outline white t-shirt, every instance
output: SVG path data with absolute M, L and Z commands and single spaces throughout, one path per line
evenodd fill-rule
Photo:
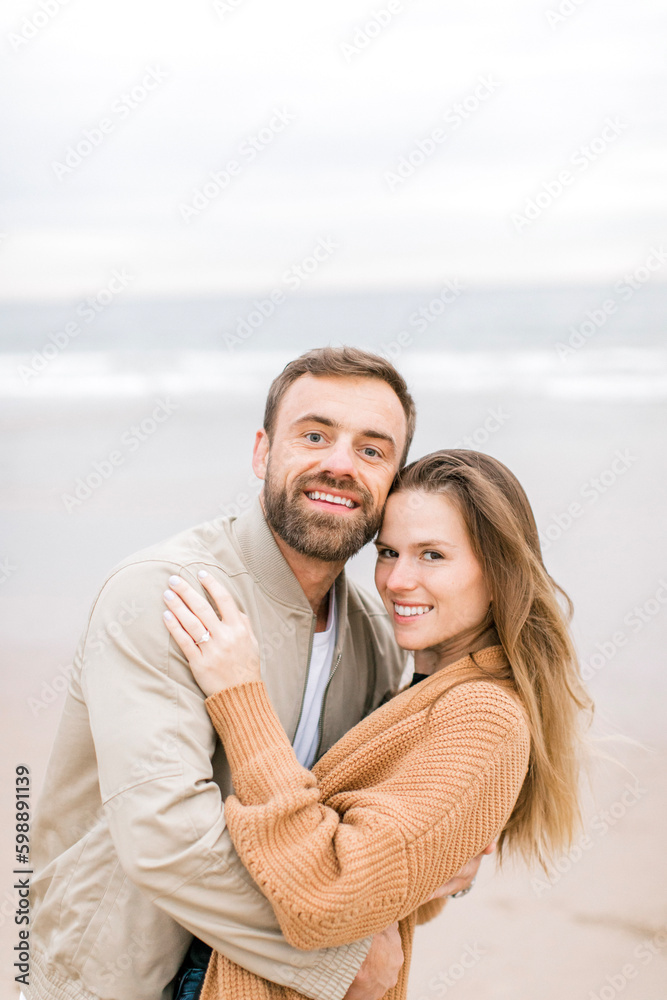
M 314 632 L 310 663 L 301 717 L 293 744 L 297 758 L 304 767 L 310 768 L 315 760 L 319 739 L 319 722 L 325 689 L 330 675 L 336 642 L 336 611 L 335 590 L 332 586 L 330 593 L 328 618 L 325 632 Z

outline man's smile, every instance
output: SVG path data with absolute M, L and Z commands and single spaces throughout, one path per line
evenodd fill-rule
M 308 490 L 303 492 L 309 501 L 324 509 L 331 511 L 332 509 L 347 510 L 352 510 L 359 507 L 359 503 L 349 496 L 341 493 L 318 490 Z

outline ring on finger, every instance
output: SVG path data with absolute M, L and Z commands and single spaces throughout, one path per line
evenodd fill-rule
M 475 883 L 476 879 L 477 878 L 473 878 L 470 883 L 470 885 L 463 889 L 457 892 L 452 894 L 453 899 L 462 897 L 468 894 L 472 889 Z
M 211 637 L 210 632 L 207 629 L 199 640 L 193 640 L 195 644 L 200 645 L 208 641 Z

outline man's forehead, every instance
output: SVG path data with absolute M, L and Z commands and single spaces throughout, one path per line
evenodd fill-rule
M 318 413 L 336 417 L 337 421 L 357 423 L 357 417 L 372 415 L 391 423 L 394 428 L 405 424 L 405 415 L 400 401 L 391 386 L 379 379 L 363 377 L 354 378 L 348 377 L 313 376 L 308 374 L 298 378 L 286 391 L 279 408 L 284 418 L 290 423 L 307 414 Z M 349 409 L 352 402 L 355 409 Z

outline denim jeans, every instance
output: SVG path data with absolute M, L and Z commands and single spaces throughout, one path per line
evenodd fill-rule
M 194 938 L 179 970 L 174 981 L 174 987 L 173 1000 L 199 1000 L 208 965 L 212 950 L 209 946 L 198 939 Z

